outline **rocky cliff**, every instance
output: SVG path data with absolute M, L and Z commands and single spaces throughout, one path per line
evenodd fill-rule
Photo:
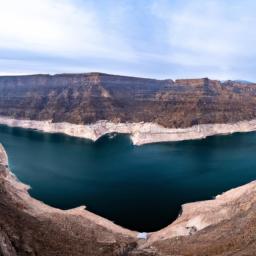
M 0 77 L 0 122 L 8 125 L 39 129 L 49 132 L 60 131 L 72 135 L 79 134 L 96 139 L 103 134 L 110 131 L 130 133 L 135 144 L 166 140 L 180 140 L 186 138 L 200 138 L 218 133 L 256 130 L 256 84 L 233 81 L 220 82 L 207 79 L 159 80 L 107 75 L 98 73 L 83 74 L 41 75 L 9 77 Z M 196 256 L 230 256 L 255 255 L 256 247 L 256 182 L 226 192 L 213 200 L 182 205 L 183 212 L 176 221 L 164 229 L 148 234 L 147 240 L 140 239 L 137 232 L 125 229 L 80 207 L 64 211 L 48 206 L 30 197 L 27 191 L 29 187 L 18 181 L 9 169 L 7 155 L 0 144 L 0 255 L 6 256 L 27 255 L 42 255 L 53 256 L 78 255 L 161 256 L 173 255 Z
M 182 128 L 200 124 L 225 123 L 232 123 L 244 120 L 250 120 L 256 118 L 256 84 L 247 84 L 229 81 L 223 82 L 210 80 L 206 78 L 200 79 L 160 80 L 120 76 L 97 73 L 81 74 L 40 75 L 22 76 L 10 76 L 0 77 L 0 115 L 20 119 L 43 120 L 53 120 L 53 122 L 67 122 L 77 124 L 87 124 L 94 123 L 99 120 L 105 120 L 117 123 L 130 122 L 150 122 L 171 128 Z

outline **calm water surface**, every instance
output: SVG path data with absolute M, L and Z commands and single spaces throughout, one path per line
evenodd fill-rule
M 95 143 L 82 139 L 74 138 L 59 134 L 45 134 L 29 130 L 0 126 L 0 140 L 7 150 L 11 169 L 21 181 L 31 185 L 30 195 L 50 205 L 64 209 L 85 205 L 91 211 L 107 218 L 125 227 L 140 231 L 153 231 L 161 228 L 172 222 L 179 213 L 181 204 L 194 201 L 209 199 L 218 194 L 233 187 L 241 185 L 256 179 L 256 162 L 255 158 L 256 146 L 256 133 L 238 134 L 227 136 L 216 136 L 203 140 L 148 145 L 137 147 L 132 145 L 127 135 L 119 135 L 111 139 L 109 136 L 105 136 Z

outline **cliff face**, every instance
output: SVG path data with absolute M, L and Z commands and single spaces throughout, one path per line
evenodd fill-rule
M 188 127 L 196 124 L 223 123 L 232 123 L 237 121 L 254 119 L 256 115 L 256 84 L 246 84 L 229 81 L 223 83 L 207 79 L 164 80 L 158 80 L 110 75 L 98 73 L 82 74 L 40 75 L 8 77 L 0 77 L 0 115 L 21 119 L 44 120 L 53 120 L 53 122 L 60 122 L 64 121 L 77 124 L 86 124 L 93 123 L 99 120 L 106 120 L 114 122 L 154 122 L 169 128 Z

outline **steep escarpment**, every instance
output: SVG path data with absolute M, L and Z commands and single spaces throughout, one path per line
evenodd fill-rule
M 152 122 L 170 128 L 180 128 L 189 127 L 197 124 L 230 123 L 246 120 L 250 120 L 256 118 L 256 84 L 245 85 L 238 82 L 227 81 L 223 83 L 205 78 L 201 79 L 161 80 L 109 75 L 97 73 L 81 74 L 39 75 L 0 77 L 0 115 L 19 119 L 42 120 L 53 120 L 53 122 L 67 122 L 77 124 L 88 124 L 103 120 L 119 123 L 129 122 L 133 123 L 144 122 Z

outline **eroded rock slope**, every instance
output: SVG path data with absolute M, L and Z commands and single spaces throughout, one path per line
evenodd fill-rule
M 256 84 L 245 84 L 231 81 L 223 82 L 202 78 L 204 79 L 159 80 L 111 75 L 98 73 L 80 74 L 40 75 L 24 76 L 12 76 L 0 77 L 0 115 L 20 119 L 43 120 L 53 120 L 53 122 L 66 122 L 78 124 L 85 124 L 94 123 L 100 120 L 105 120 L 117 123 L 129 122 L 133 123 L 142 122 L 150 122 L 171 128 L 180 128 L 189 127 L 197 124 L 230 123 L 256 118 Z

